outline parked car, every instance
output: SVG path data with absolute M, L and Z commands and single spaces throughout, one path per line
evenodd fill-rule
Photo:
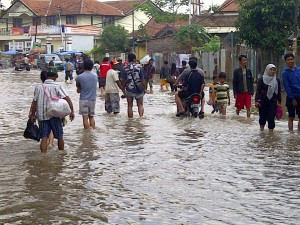
M 55 66 L 59 72 L 64 70 L 63 66 L 64 64 L 61 60 L 57 54 L 40 54 L 38 59 L 37 62 L 37 67 L 43 70 L 47 70 L 49 67 L 49 62 L 51 61 L 52 57 L 55 57 Z

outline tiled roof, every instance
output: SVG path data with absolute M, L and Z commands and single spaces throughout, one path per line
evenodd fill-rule
M 120 11 L 113 7 L 105 3 L 94 0 L 19 0 L 26 6 L 39 16 L 52 15 L 56 15 L 59 13 L 62 15 L 76 15 L 80 14 L 91 15 L 101 15 L 120 16 L 124 16 Z
M 236 0 L 226 0 L 220 7 L 218 10 L 220 12 L 237 12 L 239 7 L 239 6 Z
M 235 24 L 238 18 L 238 15 L 202 15 L 194 18 L 193 19 L 193 23 L 198 24 L 204 27 L 235 27 Z
M 137 0 L 133 1 L 132 0 L 128 1 L 110 1 L 104 2 L 107 4 L 116 8 L 122 12 L 126 15 L 130 13 L 136 9 L 137 8 L 136 4 L 140 4 L 145 2 L 148 0 Z
M 45 15 L 45 11 L 49 6 L 49 1 L 42 1 L 26 0 L 21 0 L 21 2 L 25 5 L 37 15 Z
M 174 27 L 175 30 L 177 30 L 184 26 L 186 26 L 188 25 L 188 21 L 184 21 L 180 20 L 176 21 L 173 25 L 173 23 L 166 23 L 168 22 L 161 23 L 157 23 L 154 18 L 151 18 L 147 24 L 146 23 L 145 28 L 149 36 L 150 35 L 152 37 L 156 36 L 161 30 L 167 26 L 172 27 Z

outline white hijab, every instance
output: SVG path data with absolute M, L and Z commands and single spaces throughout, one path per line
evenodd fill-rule
M 268 88 L 267 95 L 268 99 L 270 99 L 272 98 L 274 93 L 277 94 L 278 94 L 278 83 L 276 77 L 276 73 L 274 76 L 270 76 L 269 73 L 271 68 L 276 68 L 276 66 L 272 64 L 268 64 L 266 67 L 265 71 L 263 75 L 263 81 L 267 86 L 268 84 Z

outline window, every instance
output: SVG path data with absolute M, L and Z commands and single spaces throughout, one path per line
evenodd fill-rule
M 57 25 L 57 20 L 56 16 L 47 16 L 46 19 L 46 24 L 49 25 Z
M 77 20 L 76 16 L 66 16 L 66 24 L 77 24 Z
M 22 18 L 13 18 L 13 27 L 22 27 Z
M 103 26 L 110 25 L 115 23 L 115 19 L 114 16 L 103 16 Z
M 41 25 L 41 17 L 33 17 L 32 22 L 33 26 L 40 25 Z

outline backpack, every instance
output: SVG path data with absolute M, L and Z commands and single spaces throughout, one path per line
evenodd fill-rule
M 73 71 L 72 64 L 69 62 L 67 62 L 66 66 L 66 70 L 69 71 Z
M 140 71 L 139 69 L 132 65 L 131 65 L 127 68 L 129 69 L 128 71 L 128 75 L 130 75 L 134 84 L 135 87 L 139 93 L 140 93 L 144 92 L 144 87 L 141 80 L 139 75 Z

